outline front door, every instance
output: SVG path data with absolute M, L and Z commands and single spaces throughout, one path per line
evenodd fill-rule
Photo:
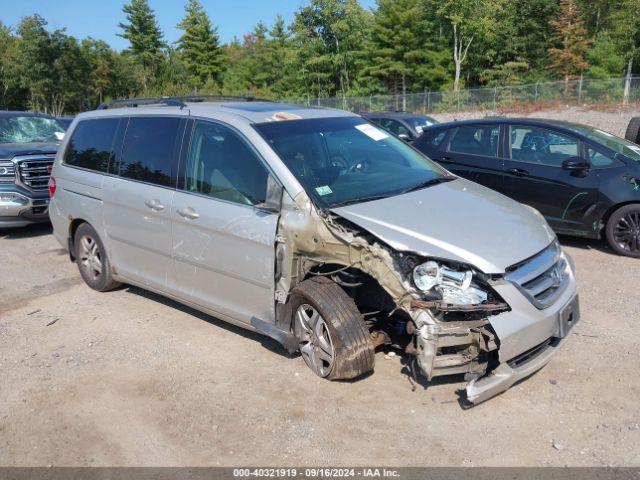
M 104 196 L 104 221 L 112 264 L 119 274 L 153 288 L 164 290 L 167 285 L 167 278 L 171 263 L 171 210 L 180 148 L 186 120 L 168 116 L 130 118 L 124 140 L 121 159 L 117 165 L 118 176 L 106 176 L 103 186 Z
M 174 258 L 171 287 L 179 296 L 196 304 L 247 323 L 254 317 L 269 322 L 274 322 L 274 304 L 275 238 L 279 215 L 255 207 L 265 201 L 268 173 L 259 156 L 238 133 L 226 126 L 213 122 L 196 120 L 194 124 L 188 153 L 183 159 L 180 171 L 179 188 L 174 197 L 172 213 L 173 231 L 172 245 Z
M 578 139 L 558 131 L 534 126 L 522 126 L 514 125 L 510 127 L 509 143 L 510 157 L 505 162 L 505 185 L 508 195 L 518 201 L 536 208 L 544 215 L 551 227 L 559 232 L 574 234 L 584 234 L 592 231 L 592 214 L 598 200 L 599 175 L 591 169 L 569 170 L 563 168 L 563 162 L 570 160 L 576 161 L 583 158 L 581 143 Z

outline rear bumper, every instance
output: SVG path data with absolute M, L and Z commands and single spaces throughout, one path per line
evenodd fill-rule
M 48 210 L 49 206 L 49 197 L 32 197 L 23 193 L 14 191 L 0 191 L 0 228 L 8 228 L 21 227 L 35 223 L 49 222 Z

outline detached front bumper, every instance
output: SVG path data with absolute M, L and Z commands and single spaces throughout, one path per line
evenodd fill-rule
M 556 352 L 557 348 L 563 344 L 565 340 L 561 340 L 554 338 L 532 349 L 531 356 L 525 359 L 522 364 L 515 363 L 510 362 L 501 364 L 488 375 L 471 381 L 466 387 L 466 400 L 474 404 L 480 403 L 507 390 L 517 382 L 531 375 L 545 366 L 551 359 Z
M 49 221 L 48 213 L 49 203 L 50 199 L 48 197 L 34 198 L 19 192 L 11 191 L 0 191 L 0 228 L 8 228 L 21 227 L 35 223 L 40 223 Z
M 574 291 L 568 302 L 563 303 L 561 308 L 552 310 L 545 318 L 540 320 L 537 326 L 542 327 L 547 326 L 549 332 L 553 332 L 549 337 L 530 348 L 507 360 L 503 360 L 500 364 L 487 375 L 470 381 L 466 387 L 466 400 L 474 404 L 480 403 L 505 391 L 519 381 L 531 375 L 545 366 L 565 342 L 570 331 L 579 322 L 580 316 L 578 296 Z M 504 358 L 502 348 L 499 351 L 501 359 Z M 505 350 L 509 350 L 508 346 Z

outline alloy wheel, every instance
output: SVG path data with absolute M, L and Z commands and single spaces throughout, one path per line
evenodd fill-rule
M 317 310 L 309 304 L 303 304 L 298 307 L 295 316 L 295 331 L 298 338 L 300 351 L 306 364 L 320 377 L 327 377 L 331 372 L 334 361 L 334 350 L 330 335 L 325 321 Z
M 87 235 L 83 235 L 80 240 L 80 252 L 79 259 L 81 268 L 94 280 L 100 277 L 103 268 L 100 249 L 95 239 Z
M 613 234 L 616 242 L 624 251 L 631 253 L 636 253 L 640 252 L 640 210 L 632 210 L 620 218 L 615 226 Z

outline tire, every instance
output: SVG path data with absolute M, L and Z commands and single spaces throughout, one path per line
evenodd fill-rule
M 637 144 L 640 144 L 640 117 L 635 117 L 630 120 L 625 135 L 626 139 Z
M 316 277 L 301 282 L 292 292 L 291 300 L 293 329 L 299 343 L 300 352 L 307 366 L 319 376 L 332 380 L 344 380 L 356 378 L 373 370 L 375 361 L 374 347 L 371 341 L 368 329 L 354 302 L 336 283 L 325 277 Z
M 613 212 L 608 221 L 606 227 L 606 239 L 613 250 L 618 254 L 635 258 L 640 258 L 640 204 L 630 204 L 622 207 Z
M 77 229 L 74 236 L 74 245 L 76 262 L 82 277 L 86 284 L 91 288 L 98 291 L 103 292 L 111 290 L 121 285 L 112 279 L 111 267 L 103 244 L 94 228 L 87 223 L 83 223 Z

